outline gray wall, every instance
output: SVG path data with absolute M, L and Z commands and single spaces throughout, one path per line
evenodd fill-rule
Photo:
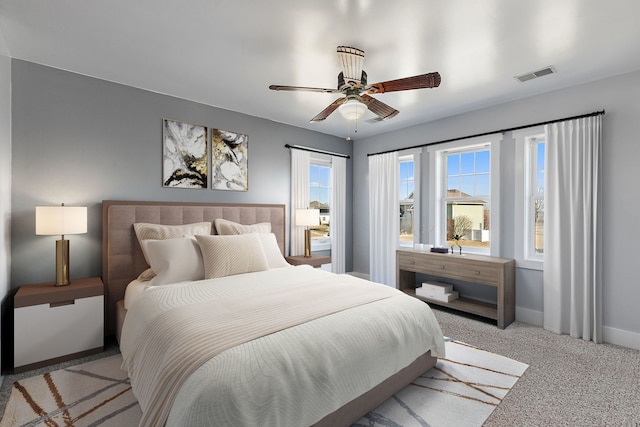
M 354 271 L 365 274 L 369 273 L 368 188 L 368 154 L 399 147 L 404 147 L 577 115 L 605 109 L 603 139 L 603 226 L 604 234 L 602 251 L 604 276 L 603 293 L 605 336 L 609 341 L 640 348 L 640 317 L 637 312 L 637 306 L 640 301 L 640 282 L 635 264 L 637 256 L 635 252 L 635 214 L 640 211 L 640 200 L 637 184 L 640 178 L 638 163 L 640 156 L 640 71 L 515 101 L 405 129 L 356 141 L 354 145 L 354 187 L 362 191 L 354 192 L 354 216 L 362 220 L 354 223 Z M 512 236 L 515 231 L 511 213 L 514 208 L 514 152 L 511 135 L 506 134 L 501 152 L 501 168 L 504 178 L 501 191 L 502 215 L 502 256 L 514 257 L 514 250 Z M 516 304 L 521 317 L 542 319 L 542 271 L 517 269 Z M 427 206 L 425 201 L 422 207 L 422 221 L 426 224 Z M 423 201 L 427 200 L 427 186 L 423 185 Z M 422 165 L 425 172 L 427 163 Z
M 0 33 L 0 301 L 4 302 L 10 290 L 10 221 L 11 199 L 11 62 L 1 31 Z M 0 320 L 0 331 L 4 325 Z
M 290 154 L 283 144 L 299 144 L 352 155 L 352 144 L 342 139 L 225 110 L 14 59 L 13 64 L 13 121 L 11 284 L 15 288 L 23 284 L 51 281 L 55 276 L 55 236 L 35 236 L 35 205 L 65 204 L 88 206 L 88 234 L 70 236 L 70 278 L 101 275 L 101 200 L 107 199 L 206 202 L 279 203 L 290 205 Z M 162 188 L 162 121 L 167 118 L 249 134 L 249 192 L 240 192 Z M 347 224 L 351 224 L 351 160 L 347 164 Z M 351 228 L 347 227 L 347 268 L 351 269 Z
M 501 105 L 358 141 L 353 146 L 341 139 L 200 104 L 58 70 L 14 59 L 10 75 L 4 58 L 0 57 L 0 85 L 4 94 L 12 80 L 12 106 L 3 95 L 0 102 L 0 120 L 6 120 L 11 108 L 12 137 L 0 133 L 0 153 L 3 160 L 12 150 L 11 235 L 11 259 L 0 251 L 0 265 L 11 263 L 11 286 L 52 280 L 54 273 L 54 237 L 34 236 L 34 206 L 42 204 L 88 205 L 89 209 L 89 234 L 71 236 L 71 277 L 100 275 L 101 200 L 106 199 L 272 203 L 289 203 L 289 152 L 282 146 L 286 143 L 306 145 L 354 155 L 348 163 L 347 201 L 353 200 L 353 212 L 359 219 L 347 233 L 347 269 L 368 274 L 369 239 L 368 232 L 368 153 L 564 117 L 604 109 L 603 196 L 604 313 L 605 337 L 617 336 L 623 345 L 630 339 L 640 340 L 640 319 L 635 312 L 640 293 L 634 261 L 632 216 L 640 210 L 640 199 L 631 185 L 639 179 L 637 160 L 640 156 L 640 72 L 633 73 Z M 161 187 L 161 118 L 168 118 L 248 133 L 250 137 L 250 190 L 246 194 L 207 190 L 166 189 Z M 513 150 L 506 148 L 509 138 L 505 138 L 503 153 L 503 229 L 502 240 L 503 256 L 513 256 L 512 230 L 514 225 L 508 213 L 513 210 Z M 520 312 L 542 313 L 542 274 L 538 271 L 517 269 L 517 305 Z M 0 207 L 5 215 L 10 201 L 0 192 Z M 4 166 L 0 175 L 0 188 L 8 185 Z M 347 206 L 347 223 L 351 224 L 352 208 Z M 426 184 L 423 188 L 423 202 L 426 198 Z M 422 210 L 426 221 L 425 204 Z

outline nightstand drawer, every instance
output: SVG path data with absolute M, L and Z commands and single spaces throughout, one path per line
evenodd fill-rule
M 18 367 L 98 348 L 102 348 L 104 344 L 104 295 L 83 298 L 14 308 L 14 366 Z

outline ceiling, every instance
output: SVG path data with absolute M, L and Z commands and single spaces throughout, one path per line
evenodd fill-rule
M 640 69 L 640 3 L 636 0 L 444 0 L 327 0 L 317 1 L 281 0 L 260 1 L 250 0 L 121 0 L 99 1 L 75 0 L 0 0 L 0 31 L 11 57 L 17 58 L 255 116 L 342 137 L 361 138 L 521 98 Z M 438 71 L 443 78 L 439 88 L 373 95 L 401 112 L 393 119 L 371 123 L 375 116 L 369 111 L 358 123 L 346 121 L 337 111 L 320 124 L 308 121 L 337 98 L 336 94 L 270 91 L 267 87 L 272 84 L 336 88 L 340 65 L 335 48 L 341 44 L 365 50 L 364 68 L 371 83 Z M 522 84 L 513 77 L 549 66 L 558 72 Z

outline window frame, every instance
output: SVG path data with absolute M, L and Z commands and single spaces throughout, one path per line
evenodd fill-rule
M 517 267 L 543 271 L 544 267 L 543 254 L 535 254 L 534 244 L 535 222 L 535 205 L 532 184 L 537 170 L 535 162 L 537 155 L 536 149 L 539 139 L 543 139 L 546 145 L 546 136 L 544 126 L 538 126 L 514 131 L 511 136 L 515 139 L 516 153 L 516 177 L 514 224 L 514 253 Z
M 329 215 L 331 218 L 331 208 L 332 210 L 331 202 L 333 194 L 333 168 L 331 156 L 326 155 L 319 153 L 313 153 L 310 155 L 309 174 L 312 166 L 317 166 L 328 167 L 330 171 L 329 185 L 329 209 L 330 213 Z M 331 237 L 324 238 L 311 238 L 311 252 L 322 251 L 330 251 L 332 246 L 331 243 Z M 309 185 L 309 190 L 311 187 L 311 179 Z M 328 229 L 331 230 L 331 224 Z M 309 202 L 311 202 L 311 198 L 309 198 Z
M 489 201 L 490 205 L 489 222 L 489 248 L 464 247 L 463 253 L 497 256 L 501 255 L 500 222 L 500 201 L 501 197 L 500 190 L 500 145 L 503 137 L 502 133 L 464 139 L 428 147 L 430 169 L 429 200 L 430 209 L 428 226 L 429 230 L 429 238 L 428 243 L 437 246 L 448 246 L 446 242 L 446 224 L 447 220 L 445 195 L 447 190 L 446 163 L 446 156 L 450 153 L 473 151 L 478 151 L 486 149 L 490 150 L 490 188 Z
M 398 153 L 398 172 L 400 168 L 400 163 L 408 161 L 412 159 L 414 166 L 414 175 L 413 179 L 414 183 L 414 194 L 413 203 L 414 207 L 413 218 L 413 241 L 410 242 L 400 241 L 400 235 L 398 235 L 398 246 L 402 248 L 413 248 L 416 243 L 420 243 L 421 239 L 420 230 L 421 218 L 420 199 L 421 201 L 420 188 L 421 178 L 422 174 L 421 169 L 422 149 L 418 148 L 417 149 L 403 150 Z M 400 192 L 398 192 L 398 209 L 402 200 L 399 198 Z M 398 181 L 400 184 L 400 178 L 398 175 Z

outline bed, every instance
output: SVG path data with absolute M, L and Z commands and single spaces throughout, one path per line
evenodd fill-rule
M 285 205 L 258 205 L 118 201 L 103 201 L 103 278 L 106 288 L 106 330 L 118 338 L 132 386 L 144 412 L 141 425 L 305 425 L 328 426 L 350 425 L 433 366 L 437 357 L 444 356 L 443 336 L 428 305 L 391 288 L 346 275 L 337 275 L 306 266 L 288 266 L 285 261 Z M 158 264 L 158 254 L 170 245 L 177 259 L 199 247 L 205 280 L 185 280 L 146 287 L 143 292 L 131 292 L 139 276 Z M 207 234 L 164 240 L 139 240 L 139 223 L 179 228 L 200 223 L 209 223 L 240 228 L 219 237 L 217 226 Z M 163 280 L 173 280 L 174 276 L 160 274 Z M 125 293 L 130 301 L 125 309 Z M 269 232 L 259 228 L 268 224 Z

